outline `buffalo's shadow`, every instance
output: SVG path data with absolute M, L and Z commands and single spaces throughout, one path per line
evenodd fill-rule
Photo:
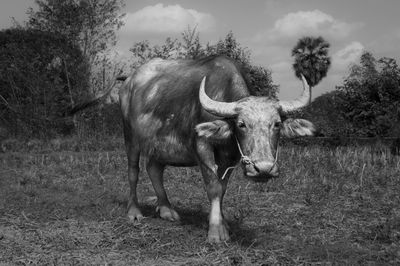
M 231 241 L 237 243 L 242 246 L 245 247 L 264 245 L 265 240 L 271 237 L 276 229 L 272 226 L 268 224 L 265 224 L 251 228 L 244 226 L 242 220 L 237 219 L 233 218 L 226 219 L 228 224 L 230 233 Z M 204 212 L 203 210 L 199 209 L 177 208 L 176 211 L 180 214 L 181 220 L 181 225 L 191 225 L 204 230 L 206 235 L 208 228 L 208 213 Z
M 267 224 L 262 224 L 258 226 L 250 227 L 244 225 L 243 220 L 228 216 L 226 220 L 228 224 L 231 240 L 232 243 L 236 243 L 244 247 L 256 247 L 263 246 L 271 240 L 276 237 L 275 231 L 278 230 L 273 225 Z M 191 226 L 204 231 L 204 235 L 206 238 L 208 227 L 208 212 L 205 212 L 203 208 L 195 206 L 191 208 L 183 207 L 174 207 L 180 216 L 180 220 L 179 224 L 183 226 Z M 146 217 L 154 219 L 161 219 L 158 212 L 156 212 L 156 206 L 152 204 L 145 204 L 141 203 L 140 207 L 142 214 Z

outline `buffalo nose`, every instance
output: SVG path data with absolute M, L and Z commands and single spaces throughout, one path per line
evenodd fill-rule
M 259 161 L 254 163 L 254 167 L 256 171 L 260 174 L 267 174 L 272 176 L 276 176 L 279 174 L 277 165 L 275 163 L 266 161 Z

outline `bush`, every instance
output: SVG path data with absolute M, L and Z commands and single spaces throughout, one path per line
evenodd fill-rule
M 88 67 L 79 48 L 71 45 L 66 37 L 36 30 L 26 30 L 17 28 L 0 31 L 0 81 L 1 95 L 0 104 L 1 122 L 12 135 L 22 137 L 26 136 L 40 138 L 53 136 L 70 132 L 71 118 L 64 118 L 64 113 L 68 107 L 72 105 L 76 99 L 80 99 L 86 95 L 88 87 Z
M 99 139 L 107 137 L 122 137 L 123 133 L 122 121 L 121 117 L 120 108 L 118 104 L 115 103 L 111 104 L 102 104 L 86 110 L 80 114 L 77 118 L 77 128 L 76 132 L 79 137 L 85 139 L 94 138 Z
M 391 143 L 390 150 L 392 155 L 400 155 L 400 138 L 396 138 L 398 139 L 393 140 L 392 145 Z

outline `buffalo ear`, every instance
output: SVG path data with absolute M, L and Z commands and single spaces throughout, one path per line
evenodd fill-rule
M 215 121 L 207 122 L 196 125 L 195 129 L 199 137 L 203 137 L 207 139 L 212 142 L 221 142 L 225 141 L 231 137 L 232 133 L 231 127 L 229 123 L 225 121 L 221 120 L 213 120 Z
M 290 138 L 290 137 L 303 136 L 313 136 L 316 132 L 316 128 L 313 123 L 307 120 L 301 119 L 294 119 L 288 118 L 290 119 L 287 119 L 283 122 L 281 131 L 281 135 Z

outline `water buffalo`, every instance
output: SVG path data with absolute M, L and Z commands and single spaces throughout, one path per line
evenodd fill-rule
M 170 60 L 154 59 L 143 65 L 124 81 L 119 93 L 128 163 L 128 176 L 130 187 L 130 193 L 128 207 L 128 216 L 130 220 L 141 220 L 143 216 L 139 206 L 136 192 L 139 170 L 139 158 L 142 153 L 147 159 L 146 169 L 151 180 L 158 199 L 158 209 L 161 218 L 173 221 L 179 220 L 179 214 L 172 208 L 163 185 L 163 173 L 165 166 L 200 166 L 207 194 L 211 204 L 208 237 L 209 242 L 219 242 L 229 240 L 229 234 L 221 207 L 232 167 L 241 162 L 244 175 L 257 181 L 263 181 L 279 175 L 277 160 L 278 140 L 280 135 L 288 137 L 299 136 L 312 136 L 316 130 L 311 122 L 301 119 L 281 119 L 285 113 L 296 110 L 307 105 L 310 101 L 310 87 L 302 76 L 303 92 L 299 98 L 291 101 L 279 101 L 265 97 L 251 96 L 245 79 L 240 69 L 232 60 L 222 56 L 218 56 L 195 60 Z

